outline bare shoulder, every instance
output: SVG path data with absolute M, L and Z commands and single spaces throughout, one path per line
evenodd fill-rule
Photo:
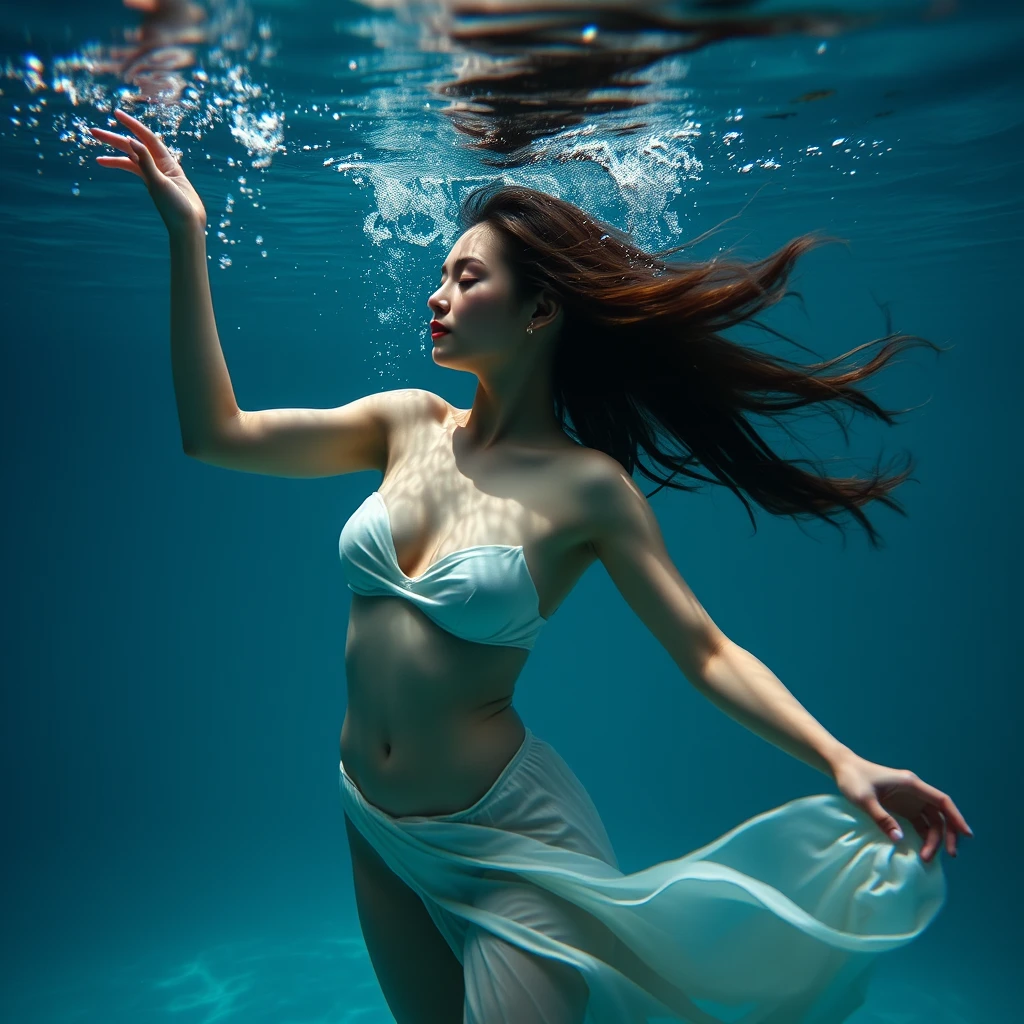
M 424 416 L 443 415 L 448 407 L 448 403 L 439 396 L 427 390 L 418 388 L 404 388 L 382 392 L 381 396 L 385 402 L 389 414 L 395 424 L 417 420 Z
M 431 421 L 442 422 L 449 405 L 439 396 L 425 389 L 413 388 L 405 388 L 387 391 L 381 393 L 388 428 L 389 446 L 391 442 L 400 441 L 412 431 Z
M 598 520 L 603 516 L 613 517 L 638 499 L 647 501 L 623 466 L 618 461 L 600 450 L 577 446 L 577 451 L 568 455 L 565 473 L 575 496 L 590 509 L 593 517 Z
M 639 532 L 658 532 L 658 526 L 654 514 L 646 497 L 621 464 L 609 455 L 596 449 L 581 448 L 580 453 L 571 459 L 571 470 L 567 476 L 583 530 L 595 551 L 600 554 L 602 545 L 606 545 L 612 539 Z

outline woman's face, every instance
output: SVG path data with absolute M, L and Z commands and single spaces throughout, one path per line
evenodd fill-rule
M 435 362 L 446 367 L 475 371 L 493 369 L 522 351 L 524 344 L 537 335 L 527 335 L 526 330 L 537 308 L 536 299 L 519 304 L 515 302 L 512 273 L 502 256 L 500 235 L 489 224 L 481 223 L 466 230 L 455 243 L 441 267 L 439 288 L 427 299 L 432 315 L 448 332 L 433 336 L 432 356 Z

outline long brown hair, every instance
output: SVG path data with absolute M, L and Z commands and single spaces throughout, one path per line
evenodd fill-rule
M 566 201 L 527 187 L 496 182 L 473 190 L 463 202 L 459 218 L 464 228 L 484 221 L 499 231 L 520 299 L 544 288 L 559 298 L 565 313 L 552 364 L 556 414 L 571 437 L 616 459 L 631 476 L 635 468 L 662 487 L 696 491 L 705 483 L 725 485 L 742 501 L 756 531 L 750 499 L 774 515 L 824 520 L 842 531 L 841 515 L 848 513 L 865 529 L 873 547 L 882 539 L 861 508 L 873 499 L 905 515 L 891 491 L 909 477 L 914 463 L 908 454 L 902 468 L 887 475 L 877 467 L 868 476 L 829 477 L 816 461 L 780 457 L 750 420 L 751 414 L 766 417 L 797 439 L 785 422 L 786 415 L 813 405 L 842 425 L 841 409 L 860 411 L 891 425 L 903 410 L 885 410 L 856 385 L 880 369 L 901 350 L 916 345 L 939 348 L 919 336 L 891 333 L 830 359 L 804 365 L 724 338 L 721 332 L 745 321 L 789 342 L 793 341 L 752 317 L 791 293 L 784 289 L 797 257 L 836 238 L 813 233 L 796 237 L 770 256 L 750 263 L 726 257 L 670 263 L 662 259 L 701 240 L 650 253 L 639 248 L 628 235 Z M 839 365 L 870 349 L 875 350 L 863 364 Z M 638 459 L 638 449 L 654 464 L 651 468 Z

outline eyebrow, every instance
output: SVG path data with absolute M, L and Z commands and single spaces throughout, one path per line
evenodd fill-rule
M 454 267 L 456 272 L 465 264 L 470 261 L 475 261 L 479 262 L 483 265 L 485 265 L 483 260 L 477 256 L 469 255 L 460 258 L 455 261 Z M 442 264 L 441 271 L 442 275 L 446 270 L 446 264 Z

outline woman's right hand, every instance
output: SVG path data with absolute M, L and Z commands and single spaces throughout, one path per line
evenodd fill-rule
M 206 211 L 200 198 L 182 170 L 180 165 L 164 144 L 161 138 L 140 121 L 118 108 L 113 115 L 137 137 L 132 138 L 90 126 L 90 133 L 97 139 L 126 154 L 124 157 L 100 156 L 96 158 L 100 165 L 128 170 L 142 178 L 169 232 L 176 233 L 196 225 L 205 231 Z

